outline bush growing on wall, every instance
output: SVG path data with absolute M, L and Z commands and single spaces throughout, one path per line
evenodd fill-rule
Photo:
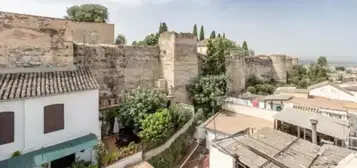
M 158 109 L 155 113 L 147 115 L 145 119 L 141 120 L 142 131 L 138 133 L 141 138 L 143 143 L 149 148 L 155 147 L 157 144 L 161 144 L 165 141 L 166 137 L 170 136 L 174 131 L 172 125 L 173 127 L 172 119 L 171 115 L 167 109 Z
M 185 150 L 188 146 L 193 134 L 194 134 L 195 128 L 195 124 L 193 123 L 186 132 L 181 135 L 171 144 L 169 148 L 168 148 L 163 152 L 161 154 L 154 157 L 148 160 L 148 161 L 153 167 L 158 168 L 168 168 L 176 166 L 175 164 L 176 164 L 180 157 L 184 154 Z

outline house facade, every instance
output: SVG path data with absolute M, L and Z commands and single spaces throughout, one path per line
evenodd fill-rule
M 100 138 L 99 113 L 99 87 L 95 80 L 88 69 L 83 67 L 75 67 L 66 69 L 26 69 L 26 72 L 22 71 L 10 71 L 0 74 L 0 115 L 0 168 L 17 167 L 26 168 L 39 167 L 44 164 L 52 168 L 61 167 L 65 167 L 71 164 L 76 160 L 95 161 L 95 157 L 93 148 L 97 143 Z M 17 151 L 22 155 L 15 157 L 11 156 Z
M 330 99 L 347 101 L 356 102 L 357 102 L 357 97 L 352 93 L 346 89 L 343 88 L 339 86 L 338 85 L 328 81 L 325 81 L 308 87 L 309 95 L 310 96 L 315 96 L 322 97 Z

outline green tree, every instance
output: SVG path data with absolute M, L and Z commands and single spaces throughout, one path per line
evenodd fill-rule
M 142 41 L 140 41 L 139 40 L 138 45 L 145 46 L 154 46 L 158 44 L 158 35 L 154 34 L 149 34 L 151 35 L 146 36 L 144 40 Z
M 222 37 L 225 38 L 226 38 L 225 34 L 224 32 Z
M 125 126 L 136 130 L 140 130 L 140 121 L 145 118 L 148 114 L 152 114 L 153 113 L 159 108 L 166 106 L 167 100 L 166 101 L 166 96 L 161 92 L 155 89 L 147 89 L 139 87 L 139 88 L 132 90 L 124 96 L 124 99 L 119 107 L 117 114 L 118 115 L 120 120 Z
M 115 44 L 122 45 L 126 45 L 127 42 L 125 36 L 122 34 L 118 34 L 117 38 L 116 36 Z
M 163 23 L 160 23 L 159 31 L 159 35 L 164 32 L 167 32 L 168 30 L 168 28 L 165 22 L 161 22 Z
M 203 112 L 204 117 L 207 118 L 213 115 L 213 113 L 212 109 L 214 108 L 214 112 L 218 111 L 223 102 L 222 100 L 226 92 L 226 77 L 222 74 L 220 75 L 211 75 L 201 76 L 197 79 L 191 84 L 189 85 L 188 89 L 192 100 L 196 110 L 202 110 Z
M 257 94 L 255 93 L 257 92 L 255 87 L 253 86 L 249 86 L 247 89 L 247 91 L 253 94 Z
M 199 39 L 200 41 L 205 39 L 204 30 L 203 24 L 202 26 L 201 24 L 200 33 Z
M 218 32 L 217 38 L 221 38 L 221 34 L 219 33 Z
M 193 35 L 195 35 L 197 38 L 198 39 L 197 27 L 196 23 L 193 28 L 193 33 L 192 31 Z
M 317 64 L 323 67 L 327 66 L 328 62 L 327 64 L 327 60 L 326 57 L 322 56 L 320 56 L 317 60 Z
M 132 44 L 133 45 L 137 45 L 137 41 L 133 41 Z
M 108 19 L 108 11 L 106 7 L 98 4 L 84 4 L 79 6 L 77 5 L 72 6 L 66 10 L 67 16 L 63 17 L 66 19 L 69 19 L 73 21 L 84 22 L 91 22 L 102 23 L 106 23 Z
M 246 41 L 244 41 L 242 45 L 242 47 L 243 49 L 248 51 L 248 49 L 249 51 L 248 46 Z
M 216 34 L 215 31 L 212 31 L 210 35 L 210 39 L 212 39 L 216 38 Z
M 336 69 L 334 70 L 339 71 L 345 71 L 347 69 L 343 66 L 338 66 L 334 68 Z
M 170 112 L 166 109 L 158 109 L 155 113 L 144 116 L 146 117 L 140 121 L 141 125 L 141 130 L 143 130 L 139 132 L 139 137 L 141 137 L 142 141 L 147 144 L 154 142 L 163 142 L 166 138 L 167 137 L 171 135 L 173 131 L 172 128 L 173 127 L 172 118 Z

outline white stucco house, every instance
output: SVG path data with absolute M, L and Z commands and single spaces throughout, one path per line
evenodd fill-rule
M 308 87 L 309 96 L 315 96 L 322 97 L 330 99 L 340 100 L 347 101 L 357 102 L 357 96 L 351 92 L 329 81 L 325 81 Z
M 95 162 L 93 148 L 100 139 L 99 112 L 99 87 L 96 81 L 87 68 L 81 67 L 62 68 L 36 68 L 14 69 L 2 70 L 0 73 L 0 168 L 27 168 L 40 167 L 45 164 L 52 168 L 63 168 L 71 165 L 76 159 Z M 11 157 L 16 150 L 22 154 L 16 157 Z

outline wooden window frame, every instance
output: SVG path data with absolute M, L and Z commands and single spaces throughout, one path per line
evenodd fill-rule
M 4 145 L 6 144 L 13 143 L 15 139 L 15 113 L 12 111 L 3 111 L 1 112 L 0 113 L 0 145 Z
M 65 126 L 64 119 L 64 104 L 52 104 L 44 107 L 43 114 L 44 112 L 44 134 L 46 134 L 62 130 L 64 129 L 64 124 Z

